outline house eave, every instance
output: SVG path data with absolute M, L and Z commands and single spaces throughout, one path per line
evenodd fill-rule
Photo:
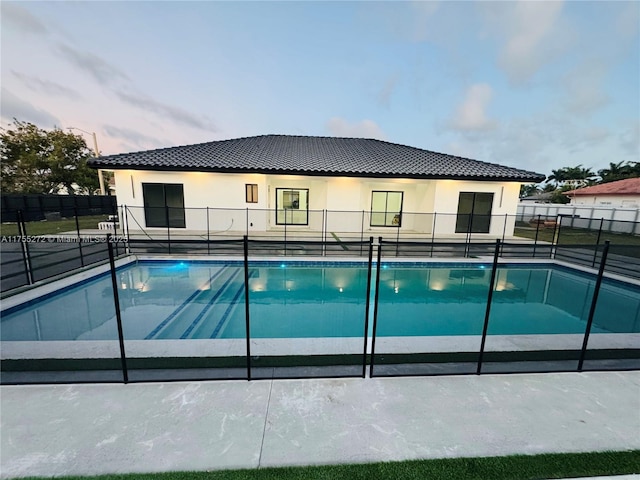
M 295 175 L 297 176 L 334 177 L 373 178 L 377 179 L 384 178 L 426 180 L 457 180 L 480 181 L 511 182 L 526 183 L 543 181 L 545 177 L 541 176 L 519 177 L 497 176 L 467 175 L 445 175 L 423 174 L 383 173 L 338 171 L 316 171 L 288 169 L 254 169 L 232 168 L 211 168 L 201 167 L 197 168 L 182 166 L 116 165 L 103 163 L 93 159 L 89 166 L 96 169 L 121 170 L 148 171 L 177 172 L 199 172 L 233 174 Z

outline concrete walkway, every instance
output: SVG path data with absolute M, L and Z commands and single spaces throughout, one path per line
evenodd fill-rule
M 270 466 L 382 461 L 427 458 L 640 449 L 640 372 L 582 373 L 369 379 L 240 381 L 115 385 L 1 386 L 1 476 L 5 478 L 34 475 L 92 474 L 266 467 Z

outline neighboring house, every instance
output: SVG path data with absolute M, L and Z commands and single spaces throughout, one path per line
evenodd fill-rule
M 520 197 L 520 202 L 529 204 L 532 203 L 551 203 L 553 194 L 553 192 L 546 192 L 521 198 Z
M 623 208 L 640 208 L 640 178 L 630 178 L 616 181 L 578 189 L 565 192 L 565 195 L 570 198 L 570 205 L 604 205 Z
M 210 228 L 211 208 L 227 210 L 215 210 L 216 229 L 253 232 L 289 229 L 358 232 L 363 228 L 372 234 L 388 234 L 395 229 L 431 234 L 434 222 L 437 234 L 464 234 L 471 224 L 471 231 L 499 236 L 513 233 L 514 216 L 505 224 L 506 215 L 515 216 L 521 183 L 541 182 L 546 177 L 533 172 L 371 139 L 270 135 L 266 135 L 100 157 L 89 161 L 92 167 L 114 171 L 119 205 L 129 206 L 128 213 L 139 212 L 129 224 L 130 229 L 136 224 L 146 229 L 173 227 L 194 231 L 204 231 Z M 412 215 L 408 213 L 438 214 L 438 222 L 433 221 L 433 215 Z M 492 222 L 492 216 L 501 216 L 500 221 Z

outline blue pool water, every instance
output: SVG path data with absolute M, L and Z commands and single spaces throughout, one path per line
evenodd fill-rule
M 201 262 L 140 262 L 118 270 L 117 276 L 124 335 L 127 340 L 171 339 L 245 338 L 244 270 L 241 263 Z M 360 263 L 277 263 L 257 262 L 251 264 L 249 275 L 251 334 L 253 338 L 361 337 L 364 329 L 367 282 L 367 265 Z M 490 266 L 474 264 L 409 264 L 389 263 L 381 267 L 379 288 L 378 336 L 480 335 L 483 326 L 490 275 Z M 595 282 L 589 275 L 553 266 L 514 266 L 500 267 L 497 273 L 488 333 L 492 335 L 506 335 L 584 333 Z M 65 340 L 98 340 L 117 339 L 117 334 L 110 276 L 105 275 L 3 313 L 0 334 L 2 341 Z M 592 332 L 640 333 L 640 287 L 607 280 L 603 283 Z

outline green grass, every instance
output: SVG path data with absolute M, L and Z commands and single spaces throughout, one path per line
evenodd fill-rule
M 31 222 L 27 222 L 25 227 L 27 235 L 38 236 L 36 235 L 59 234 L 65 232 L 70 232 L 77 233 L 76 218 L 63 218 L 59 220 L 47 220 Z M 108 215 L 93 215 L 91 216 L 82 216 L 78 217 L 78 221 L 80 229 L 97 229 L 99 222 L 107 221 Z M 2 223 L 0 226 L 0 236 L 14 236 L 19 235 L 18 228 L 16 223 Z
M 546 454 L 529 456 L 521 455 L 501 457 L 467 458 L 460 458 L 327 466 L 269 468 L 246 470 L 229 470 L 206 472 L 179 472 L 144 474 L 105 475 L 93 477 L 82 476 L 56 477 L 66 480 L 204 480 L 371 480 L 380 479 L 409 480 L 426 480 L 430 479 L 447 480 L 514 480 L 545 479 L 630 474 L 640 472 L 640 450 L 622 452 L 606 452 L 563 454 Z M 46 477 L 28 477 L 34 480 Z
M 563 227 L 560 232 L 559 239 L 561 245 L 595 245 L 597 239 L 597 231 L 582 229 Z M 600 245 L 608 240 L 615 245 L 623 245 L 640 246 L 640 236 L 621 233 L 602 232 L 600 238 Z M 531 239 L 536 239 L 536 232 L 535 228 L 527 227 L 516 227 L 514 231 L 515 236 Z M 538 232 L 538 240 L 551 243 L 553 239 L 554 228 L 540 228 Z

